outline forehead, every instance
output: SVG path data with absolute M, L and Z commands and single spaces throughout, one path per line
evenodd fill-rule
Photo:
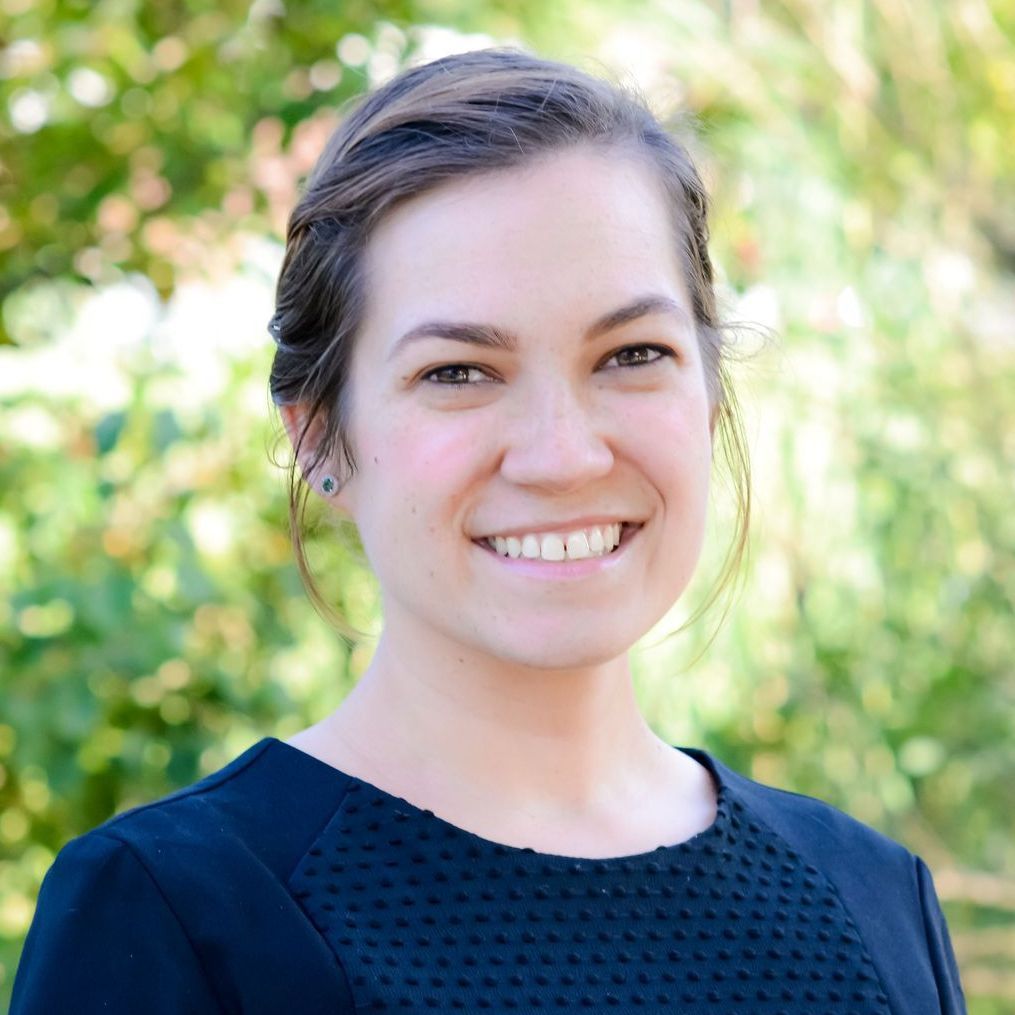
M 648 291 L 661 293 L 687 305 L 679 269 L 672 214 L 655 171 L 643 160 L 627 153 L 578 149 L 540 157 L 520 167 L 453 181 L 402 205 L 381 222 L 368 243 L 365 262 L 366 298 L 364 335 L 392 339 L 423 317 L 454 316 L 490 321 L 523 333 L 552 319 L 554 327 L 584 327 L 589 320 Z

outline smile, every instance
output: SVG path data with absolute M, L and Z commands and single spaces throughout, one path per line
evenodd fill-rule
M 641 526 L 618 522 L 612 524 L 589 527 L 561 533 L 556 532 L 526 533 L 508 536 L 490 536 L 480 541 L 502 557 L 555 562 L 603 557 L 613 552 L 620 543 L 624 532 Z

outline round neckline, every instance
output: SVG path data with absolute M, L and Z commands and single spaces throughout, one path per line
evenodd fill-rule
M 518 862 L 535 861 L 546 864 L 594 865 L 617 866 L 655 862 L 681 854 L 695 853 L 707 847 L 715 840 L 725 836 L 730 818 L 729 790 L 712 759 L 705 751 L 672 745 L 674 749 L 686 755 L 706 769 L 716 789 L 716 813 L 712 823 L 689 838 L 673 844 L 661 844 L 649 850 L 607 857 L 590 857 L 537 851 L 533 847 L 513 845 L 492 840 L 453 823 L 427 808 L 423 808 L 368 781 L 352 775 L 305 751 L 274 736 L 264 737 L 262 743 L 282 748 L 290 756 L 295 755 L 317 770 L 347 781 L 349 790 L 339 808 L 339 813 L 349 800 L 349 793 L 357 796 L 365 792 L 409 818 L 425 821 L 443 833 L 445 838 L 458 838 L 477 848 L 504 857 L 514 857 Z

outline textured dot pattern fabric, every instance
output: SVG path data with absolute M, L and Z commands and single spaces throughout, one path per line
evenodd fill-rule
M 830 882 L 722 786 L 715 824 L 688 842 L 631 857 L 591 860 L 548 855 L 486 841 L 375 787 L 353 779 L 343 804 L 296 870 L 291 881 L 296 897 L 346 972 L 358 1011 L 601 1011 L 713 1015 L 879 1015 L 890 1011 L 875 969 L 852 920 Z

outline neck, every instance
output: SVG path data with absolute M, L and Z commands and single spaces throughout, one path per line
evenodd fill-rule
M 389 624 L 364 677 L 327 724 L 329 732 L 364 769 L 384 776 L 411 772 L 413 783 L 438 799 L 449 792 L 525 803 L 526 809 L 554 811 L 606 807 L 649 783 L 672 759 L 673 752 L 651 732 L 637 706 L 626 655 L 593 665 L 564 669 L 539 669 L 474 653 L 459 643 L 440 645 L 397 636 Z

